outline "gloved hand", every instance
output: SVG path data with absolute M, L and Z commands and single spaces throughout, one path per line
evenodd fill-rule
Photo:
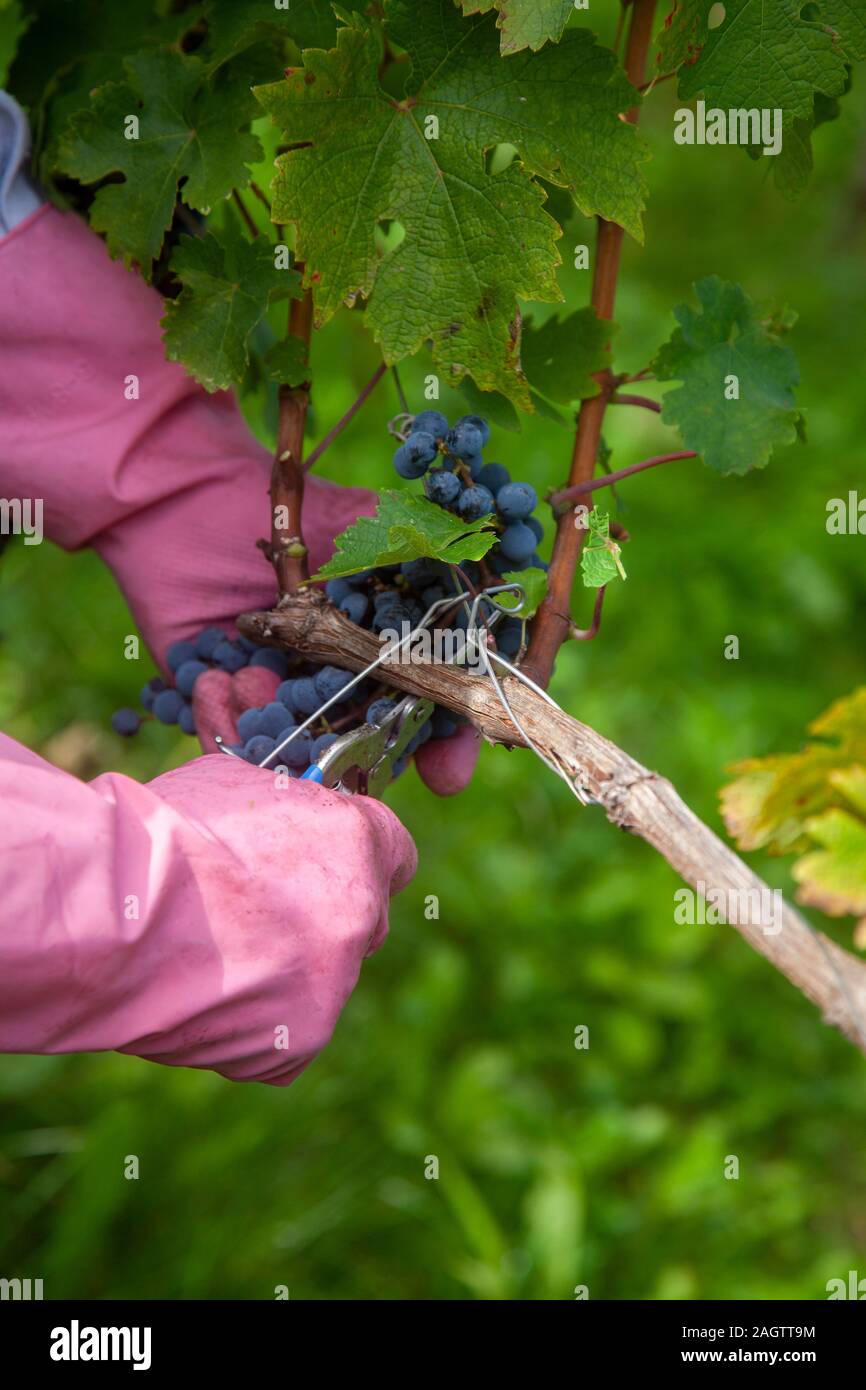
M 145 785 L 112 772 L 86 785 L 0 734 L 0 819 L 7 870 L 0 907 L 0 1051 L 47 1053 L 114 1049 L 166 1064 L 211 1069 L 232 1080 L 288 1085 L 329 1040 L 339 1013 L 356 983 L 362 960 L 381 945 L 387 931 L 388 901 L 414 874 L 416 855 L 411 839 L 384 803 L 293 780 L 280 788 L 273 775 L 223 755 L 202 757 Z
M 160 333 L 161 299 L 137 274 L 110 260 L 102 242 L 77 218 L 44 205 L 0 239 L 0 412 L 5 422 L 0 481 L 4 496 L 43 498 L 45 534 L 69 550 L 92 544 L 115 574 L 154 658 L 163 667 L 167 645 L 213 624 L 230 629 L 238 612 L 272 605 L 275 595 L 273 571 L 254 543 L 267 530 L 270 458 L 253 439 L 230 393 L 206 394 L 179 365 L 166 361 Z M 313 569 L 331 554 L 333 536 L 376 505 L 372 493 L 309 477 L 306 486 L 302 522 Z M 213 748 L 213 733 L 235 738 L 234 720 L 242 708 L 269 700 L 275 685 L 257 677 L 223 681 L 213 672 L 198 693 L 196 715 L 205 749 Z M 429 787 L 443 795 L 459 790 L 469 780 L 478 755 L 479 736 L 468 726 L 447 740 L 431 742 L 419 750 L 418 767 Z M 130 379 L 135 377 L 137 398 L 130 399 Z

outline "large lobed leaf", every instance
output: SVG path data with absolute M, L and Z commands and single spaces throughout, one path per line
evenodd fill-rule
M 682 385 L 664 396 L 662 419 L 678 428 L 686 445 L 702 456 L 707 464 L 722 474 L 741 473 L 765 465 L 774 447 L 796 441 L 800 419 L 792 392 L 799 379 L 794 354 L 779 341 L 780 324 L 763 318 L 741 288 L 712 276 L 694 286 L 701 306 L 699 313 L 686 304 L 674 309 L 680 326 L 658 354 L 653 365 L 659 381 L 679 380 Z M 739 397 L 727 400 L 725 383 L 731 376 L 737 377 Z
M 191 207 L 206 214 L 216 202 L 249 183 L 248 164 L 261 157 L 260 141 L 244 128 L 256 110 L 245 73 L 228 66 L 203 85 L 203 63 L 169 48 L 134 56 L 125 62 L 126 81 L 107 83 L 96 90 L 90 106 L 73 116 L 59 146 L 59 168 L 88 185 L 121 173 L 123 180 L 99 187 L 90 212 L 91 226 L 106 234 L 110 254 L 139 263 L 143 274 L 149 275 L 151 262 L 158 255 L 173 214 L 179 183 L 183 180 L 183 200 Z M 131 114 L 139 118 L 139 138 L 125 138 L 126 120 Z
M 437 361 L 455 385 L 469 369 L 481 390 L 497 391 L 527 408 L 530 393 L 520 367 L 520 323 L 516 298 L 552 301 L 561 297 L 556 281 L 558 226 L 543 208 L 544 196 L 533 174 L 570 190 L 581 211 L 618 221 L 639 237 L 644 186 L 640 166 L 644 153 L 634 130 L 618 117 L 637 98 L 613 58 L 586 29 L 570 30 L 559 46 L 500 60 L 492 15 L 464 21 L 451 0 L 429 0 L 420 8 L 403 0 L 390 0 L 385 9 L 389 34 L 412 58 L 407 97 L 397 102 L 378 85 L 379 37 L 361 22 L 340 29 L 334 51 L 307 50 L 303 67 L 289 73 L 286 80 L 257 89 L 259 99 L 293 145 L 303 144 L 280 157 L 274 192 L 274 218 L 297 225 L 299 251 L 315 289 L 317 323 L 324 323 L 342 304 L 368 298 L 367 320 L 390 363 L 414 352 L 429 338 Z M 397 220 L 406 233 L 402 243 L 383 260 L 374 244 L 377 223 Z M 485 153 L 504 141 L 516 146 L 518 157 L 496 176 L 486 172 Z M 427 117 L 439 119 L 438 139 L 424 138 Z
M 167 357 L 182 362 L 190 373 L 209 391 L 225 389 L 241 379 L 249 360 L 249 336 L 263 317 L 271 300 L 301 295 L 300 276 L 296 270 L 275 268 L 273 246 L 261 239 L 249 243 L 232 228 L 218 237 L 210 233 L 201 238 L 183 237 L 172 255 L 171 268 L 183 286 L 178 298 L 167 303 L 163 324 Z
M 336 538 L 334 555 L 313 578 L 326 579 L 344 576 L 367 569 L 406 562 L 417 558 L 432 557 L 450 564 L 459 564 L 466 560 L 480 560 L 498 539 L 491 516 L 468 522 L 407 491 L 385 490 L 380 495 L 376 514 L 372 517 L 361 517 Z

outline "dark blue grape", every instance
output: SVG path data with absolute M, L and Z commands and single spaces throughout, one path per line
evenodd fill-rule
M 375 571 L 371 567 L 360 571 L 356 572 L 346 577 L 346 582 L 354 588 L 364 585 L 374 576 Z
M 456 733 L 458 726 L 457 722 L 449 710 L 438 706 L 431 717 L 432 731 L 432 737 L 438 739 L 449 738 Z
M 249 662 L 251 667 L 262 667 L 273 672 L 282 678 L 286 677 L 289 667 L 289 659 L 286 653 L 276 648 L 265 647 L 254 653 Z
M 303 715 L 308 716 L 316 712 L 323 702 L 317 690 L 314 680 L 308 677 L 302 677 L 295 680 L 292 695 L 294 708 Z
M 349 617 L 351 621 L 357 624 L 361 624 L 366 616 L 369 607 L 367 596 L 359 592 L 352 592 L 343 599 L 339 605 L 340 610 Z
M 484 465 L 479 473 L 477 481 L 487 487 L 496 496 L 501 488 L 511 481 L 509 472 L 501 463 L 491 462 Z
M 141 692 L 140 696 L 141 704 L 148 713 L 152 711 L 154 701 L 157 695 L 167 688 L 164 680 L 160 677 L 154 677 L 146 683 Z
M 243 711 L 237 721 L 237 730 L 242 744 L 246 744 L 250 739 L 264 732 L 261 723 L 262 710 L 251 708 Z
M 527 559 L 533 554 L 536 544 L 536 538 L 532 529 L 523 522 L 512 522 L 505 528 L 500 537 L 499 548 L 502 554 L 509 560 L 518 562 Z
M 266 705 L 260 712 L 258 732 L 276 739 L 284 735 L 292 728 L 297 725 L 293 715 L 284 704 L 278 701 L 273 701 Z
M 250 638 L 244 635 L 239 635 L 235 640 L 237 646 L 249 655 L 253 654 L 261 648 L 261 644 Z
M 244 758 L 251 763 L 258 765 L 276 748 L 276 740 L 263 734 L 257 734 L 244 744 L 243 753 Z
M 176 688 L 187 698 L 191 697 L 195 683 L 199 676 L 210 668 L 201 660 L 190 660 L 182 664 L 177 670 L 175 677 Z
M 478 485 L 474 485 L 464 490 L 457 504 L 457 510 L 463 518 L 470 521 L 478 519 L 494 510 L 494 497 L 486 487 Z
M 353 678 L 352 673 L 330 665 L 319 669 L 314 678 L 315 687 L 320 697 L 320 703 L 324 703 L 343 691 Z
M 449 428 L 447 419 L 441 412 L 431 409 L 420 411 L 414 418 L 410 428 L 410 433 L 423 432 L 429 433 L 436 440 L 442 439 L 447 433 Z
M 348 594 L 352 592 L 352 587 L 345 578 L 336 578 L 328 581 L 325 586 L 325 592 L 328 598 L 335 606 L 339 606 L 341 602 Z
M 394 467 L 398 475 L 406 479 L 417 479 L 423 475 L 436 456 L 437 451 L 435 438 L 425 431 L 416 431 L 397 450 L 393 458 Z
M 530 565 L 533 567 L 542 569 L 545 573 L 549 571 L 549 563 L 543 560 L 536 551 L 530 558 Z
M 181 640 L 172 643 L 168 648 L 166 654 L 166 661 L 170 671 L 175 672 L 186 661 L 194 659 L 196 655 L 195 647 L 192 642 Z
M 537 542 L 541 542 L 544 536 L 544 529 L 540 521 L 535 516 L 529 516 L 525 519 L 525 523 L 533 532 Z
M 526 483 L 515 482 L 508 484 L 501 488 L 496 498 L 497 509 L 504 520 L 509 522 L 523 520 L 534 510 L 537 504 L 537 495 L 534 488 Z
M 129 737 L 137 733 L 141 723 L 140 717 L 136 711 L 127 707 L 123 707 L 114 712 L 111 717 L 111 725 L 115 733 L 125 737 Z
M 178 724 L 183 733 L 193 736 L 196 732 L 195 720 L 191 704 L 185 703 L 178 716 Z
M 442 601 L 450 591 L 446 589 L 443 584 L 434 584 L 422 591 L 421 598 L 425 611 L 435 603 Z
M 177 722 L 180 712 L 184 705 L 184 699 L 176 689 L 166 689 L 156 696 L 153 706 L 153 713 L 161 723 L 172 724 Z
M 312 745 L 312 737 L 308 730 L 303 730 L 282 749 L 278 758 L 291 769 L 303 769 L 310 763 L 310 753 Z
M 425 479 L 424 487 L 427 498 L 432 502 L 444 507 L 452 505 L 460 495 L 463 486 L 459 477 L 454 473 L 444 468 L 438 468 L 430 471 Z
M 408 744 L 405 750 L 406 754 L 411 756 L 433 735 L 432 722 L 428 719 L 417 731 Z
M 247 653 L 234 643 L 228 640 L 224 640 L 215 647 L 212 658 L 216 665 L 226 672 L 233 674 L 247 665 L 249 659 Z
M 226 640 L 226 635 L 219 627 L 209 627 L 202 631 L 195 640 L 195 653 L 198 658 L 204 660 L 211 660 L 215 649 L 222 641 Z
M 331 732 L 327 732 L 316 738 L 311 745 L 309 758 L 310 762 L 316 762 L 326 750 L 329 747 L 337 740 L 338 735 Z
M 499 623 L 494 630 L 496 645 L 497 649 L 506 657 L 515 657 L 518 653 L 522 639 L 522 624 L 518 619 L 506 618 Z
M 455 423 L 455 429 L 459 429 L 462 427 L 471 427 L 477 430 L 481 436 L 481 447 L 483 448 L 488 443 L 490 436 L 490 427 L 487 421 L 482 417 L 470 414 L 462 417 Z
M 395 707 L 394 701 L 386 697 L 382 697 L 374 701 L 369 707 L 366 712 L 366 722 L 373 724 L 377 724 L 391 715 Z
M 404 753 L 394 764 L 392 771 L 392 780 L 395 780 L 403 774 L 408 766 L 409 762 L 409 756 Z
M 450 453 L 462 459 L 481 455 L 483 446 L 482 432 L 473 425 L 463 422 L 459 422 L 456 426 L 447 433 L 445 440 L 445 444 Z

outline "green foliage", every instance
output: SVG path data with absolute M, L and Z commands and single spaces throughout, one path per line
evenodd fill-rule
M 261 321 L 271 301 L 300 296 L 300 275 L 293 269 L 280 270 L 275 267 L 273 246 L 260 238 L 250 243 L 234 228 L 218 237 L 210 232 L 202 238 L 183 237 L 172 255 L 171 268 L 183 286 L 178 298 L 167 302 L 163 323 L 167 357 L 184 363 L 190 373 L 209 391 L 226 389 L 242 377 L 249 361 L 249 339 L 254 328 Z M 287 368 L 290 374 L 298 370 L 298 339 L 277 346 L 289 350 L 268 358 L 268 366 Z
M 616 326 L 598 318 L 591 307 L 584 307 L 561 319 L 556 313 L 536 329 L 530 320 L 526 325 L 523 338 L 522 357 L 524 371 L 532 387 L 549 400 L 565 405 L 598 395 L 599 386 L 592 376 L 610 366 L 609 341 Z
M 792 393 L 800 378 L 792 351 L 778 340 L 793 320 L 764 319 L 740 287 L 710 276 L 694 285 L 701 311 L 680 304 L 674 312 L 680 326 L 658 354 L 653 365 L 659 381 L 680 380 L 683 384 L 664 397 L 662 419 L 678 428 L 686 445 L 701 455 L 709 466 L 721 474 L 742 473 L 765 466 L 774 447 L 797 440 L 799 416 Z M 736 376 L 738 397 L 728 399 L 726 379 Z
M 127 81 L 100 86 L 89 108 L 74 116 L 60 145 L 59 162 L 62 170 L 89 185 L 121 172 L 124 181 L 105 184 L 96 191 L 90 216 L 91 226 L 105 234 L 111 254 L 138 262 L 144 275 L 159 252 L 174 212 L 179 180 L 184 179 L 183 197 L 188 206 L 205 213 L 235 188 L 245 188 L 250 178 L 246 165 L 259 157 L 262 149 L 256 137 L 240 128 L 249 122 L 255 108 L 245 73 L 227 67 L 202 86 L 202 62 L 170 50 L 159 50 L 126 60 Z M 129 116 L 138 117 L 141 133 L 130 139 L 125 133 Z
M 519 614 L 522 620 L 532 617 L 543 600 L 547 591 L 548 579 L 547 572 L 534 566 L 520 571 L 509 571 L 502 574 L 501 583 L 517 583 L 522 586 L 525 596 L 522 605 L 518 596 L 504 593 L 497 596 L 497 600 L 503 607 L 516 608 L 520 605 Z
M 549 41 L 559 42 L 569 18 L 574 12 L 573 0 L 457 0 L 466 16 L 487 13 L 494 8 L 497 13 L 496 24 L 501 33 L 500 50 L 504 56 L 528 47 L 536 51 Z
M 407 491 L 386 490 L 381 492 L 375 517 L 363 516 L 336 538 L 334 555 L 313 578 L 325 579 L 347 575 L 366 569 L 405 562 L 422 557 L 432 557 L 455 565 L 465 560 L 480 560 L 497 540 L 491 516 L 468 522 Z
M 274 194 L 274 218 L 296 225 L 299 251 L 315 290 L 317 324 L 324 324 L 342 304 L 367 299 L 366 319 L 390 363 L 417 351 L 428 338 L 433 341 L 435 362 L 457 383 L 468 370 L 482 390 L 497 391 L 527 409 L 530 395 L 520 365 L 520 334 L 515 299 L 555 300 L 561 296 L 555 280 L 557 224 L 546 214 L 537 175 L 569 189 L 581 211 L 617 219 L 637 237 L 643 198 L 642 151 L 634 131 L 617 117 L 636 98 L 614 60 L 586 29 L 571 31 L 560 45 L 500 63 L 492 19 L 462 20 L 451 0 L 432 0 L 420 9 L 404 0 L 392 0 L 386 11 L 388 34 L 409 52 L 413 64 L 404 99 L 396 101 L 378 84 L 379 38 L 369 26 L 342 28 L 333 52 L 307 51 L 303 67 L 289 72 L 286 80 L 257 89 L 257 96 L 290 143 L 307 142 L 279 158 Z M 382 261 L 376 249 L 375 228 L 381 220 L 397 220 L 406 231 L 401 244 Z M 485 172 L 484 152 L 507 138 L 521 156 L 496 176 Z M 425 138 L 425 122 L 438 120 L 438 138 Z M 570 83 L 568 103 L 558 94 Z
M 19 0 L 0 0 L 0 86 L 5 85 L 9 69 L 16 52 L 19 41 L 27 28 L 27 21 L 23 13 Z
M 702 94 L 710 105 L 728 108 L 782 109 L 784 127 L 789 127 L 796 118 L 810 119 L 816 92 L 831 96 L 841 93 L 846 83 L 846 58 L 836 34 L 823 23 L 802 18 L 806 0 L 726 0 L 724 20 L 715 28 L 707 31 L 706 20 L 712 8 L 712 0 L 687 0 L 685 8 L 694 21 L 688 31 L 690 45 L 696 32 L 703 31 L 704 40 L 697 60 L 680 68 L 678 93 L 686 100 Z M 844 0 L 836 9 L 846 33 L 857 32 Z
M 743 849 L 763 848 L 774 854 L 796 853 L 799 857 L 792 870 L 800 901 L 832 915 L 856 914 L 866 920 L 866 687 L 839 701 L 808 727 L 820 739 L 799 753 L 743 760 L 731 769 L 740 775 L 722 791 L 722 809 L 729 832 Z
M 581 567 L 583 582 L 586 587 L 600 588 L 618 577 L 625 579 L 626 575 L 621 559 L 621 547 L 610 535 L 610 518 L 607 512 L 596 507 L 588 514 L 587 521 L 588 534 L 581 551 Z

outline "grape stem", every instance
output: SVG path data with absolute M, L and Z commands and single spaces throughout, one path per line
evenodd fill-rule
M 575 640 L 591 640 L 596 637 L 600 629 L 603 604 L 607 586 L 603 585 L 598 589 L 594 605 L 592 618 L 589 628 L 581 629 L 571 620 L 569 627 L 569 637 Z
M 550 495 L 549 502 L 558 514 L 561 507 L 566 506 L 570 513 L 570 502 L 604 487 L 610 486 L 633 474 L 658 466 L 667 462 L 699 457 L 695 451 L 684 450 L 651 457 L 600 478 L 555 492 Z
M 532 622 L 530 644 L 522 669 L 541 686 L 546 686 L 550 679 L 557 651 L 568 635 L 570 597 L 585 532 L 573 526 L 571 517 L 565 512 L 558 520 L 549 576 L 548 591 Z M 605 410 L 620 383 L 609 368 L 596 375 L 599 394 L 582 402 L 579 410 L 567 490 L 578 499 L 595 470 Z M 615 223 L 599 218 L 591 303 L 600 319 L 612 320 L 624 229 Z M 626 74 L 633 86 L 639 89 L 645 78 L 646 61 L 654 26 L 655 0 L 633 0 L 624 63 Z M 639 110 L 634 106 L 625 115 L 629 123 L 637 125 Z
M 249 233 L 252 238 L 255 239 L 259 236 L 259 230 L 256 224 L 244 202 L 242 197 L 238 189 L 232 189 L 232 198 L 238 208 Z
M 274 566 L 280 595 L 295 593 L 308 575 L 307 551 L 303 541 L 301 516 L 304 484 L 303 451 L 304 432 L 310 396 L 309 381 L 299 386 L 280 385 L 278 394 L 279 412 L 277 442 L 270 487 L 272 521 L 270 546 L 267 552 Z M 313 304 L 311 290 L 306 290 L 301 298 L 290 300 L 288 336 L 301 340 L 308 360 L 312 323 Z M 298 262 L 295 268 L 303 275 L 304 266 Z
M 385 362 L 379 365 L 371 378 L 346 412 L 313 450 L 307 459 L 304 468 L 305 472 L 312 468 L 333 441 L 350 422 L 369 396 L 387 369 Z
M 612 405 L 627 405 L 644 408 L 660 414 L 662 408 L 660 403 L 648 397 L 640 395 L 617 392 L 611 399 L 609 403 Z

